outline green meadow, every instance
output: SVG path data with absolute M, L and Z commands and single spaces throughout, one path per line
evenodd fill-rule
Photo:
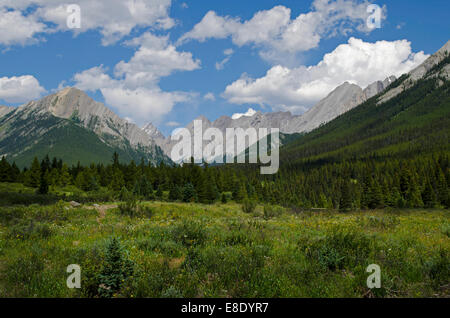
M 334 211 L 301 211 L 272 206 L 247 207 L 233 203 L 206 205 L 191 203 L 145 202 L 88 204 L 74 207 L 69 203 L 61 201 L 54 205 L 0 206 L 0 297 L 248 297 L 448 297 L 450 293 L 450 215 L 448 210 L 381 210 L 341 213 Z M 70 264 L 78 264 L 81 268 L 81 288 L 70 289 L 65 282 L 70 274 L 65 271 Z M 381 270 L 381 289 L 369 289 L 366 282 L 370 274 L 366 270 L 370 264 L 378 264 Z

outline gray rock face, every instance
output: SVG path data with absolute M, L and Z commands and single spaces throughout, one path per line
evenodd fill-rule
M 73 119 L 79 121 L 81 125 L 88 129 L 93 131 L 98 135 L 112 137 L 109 139 L 119 142 L 128 141 L 132 147 L 150 147 L 154 144 L 152 140 L 148 138 L 147 134 L 137 126 L 121 118 L 101 103 L 95 101 L 82 91 L 75 88 L 66 88 L 66 89 L 37 101 L 33 101 L 21 107 L 21 111 L 25 116 L 29 113 L 49 113 L 56 117 L 68 119 Z
M 416 68 L 411 71 L 407 74 L 408 78 L 400 85 L 392 89 L 387 90 L 383 96 L 379 100 L 379 104 L 386 102 L 401 93 L 405 90 L 413 86 L 415 82 L 425 77 L 425 76 L 433 67 L 441 62 L 444 58 L 450 54 L 450 39 L 441 49 L 431 56 L 420 65 Z M 450 68 L 447 64 L 443 69 L 442 73 L 439 75 L 448 78 L 446 79 L 450 78 Z M 430 76 L 435 76 L 438 74 L 430 74 Z
M 166 160 L 167 158 L 161 155 L 161 151 L 153 139 L 149 138 L 146 132 L 134 124 L 122 119 L 104 105 L 95 101 L 79 89 L 73 88 L 67 88 L 59 92 L 45 97 L 40 100 L 31 102 L 19 107 L 9 108 L 1 107 L 0 111 L 3 127 L 12 127 L 7 129 L 0 130 L 0 140 L 19 140 L 30 139 L 37 140 L 56 127 L 63 127 L 67 121 L 51 121 L 52 118 L 68 119 L 73 123 L 95 133 L 103 143 L 110 147 L 141 154 L 154 163 L 160 159 Z M 25 127 L 23 123 L 29 123 Z M 17 155 L 15 152 L 9 155 Z M 32 123 L 40 123 L 35 125 Z

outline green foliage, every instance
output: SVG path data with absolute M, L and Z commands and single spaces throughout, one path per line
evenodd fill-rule
M 344 215 L 332 212 L 321 212 L 292 214 L 284 213 L 267 221 L 242 212 L 239 204 L 211 205 L 150 202 L 146 204 L 153 212 L 152 222 L 108 212 L 101 221 L 97 210 L 85 208 L 67 209 L 68 204 L 61 202 L 56 205 L 43 207 L 39 206 L 0 208 L 0 257 L 2 268 L 0 296 L 5 297 L 260 297 L 363 297 L 368 294 L 366 269 L 369 264 L 378 264 L 382 269 L 382 289 L 369 292 L 376 297 L 431 297 L 447 295 L 444 287 L 448 279 L 449 259 L 448 213 L 441 210 L 348 212 Z M 68 264 L 80 264 L 82 271 L 82 290 L 67 289 L 65 279 L 60 279 Z M 120 242 L 110 238 L 111 233 L 121 238 Z M 46 228 L 50 229 L 50 235 L 45 234 Z
M 187 183 L 184 187 L 182 193 L 183 198 L 183 202 L 193 202 L 197 201 L 197 194 L 195 188 L 192 183 Z
M 98 294 L 100 297 L 109 298 L 120 292 L 125 280 L 129 278 L 133 274 L 134 268 L 134 264 L 129 258 L 126 250 L 121 245 L 119 240 L 114 237 L 110 241 L 107 247 L 103 268 L 100 274 L 99 279 L 100 284 L 98 290 Z
M 182 244 L 187 247 L 190 247 L 200 245 L 204 243 L 206 239 L 206 233 L 201 223 L 200 222 L 187 219 L 182 221 L 181 223 L 174 227 L 171 233 L 173 240 Z
M 283 208 L 279 206 L 265 205 L 264 208 L 264 217 L 266 220 L 270 220 L 269 219 L 281 216 L 283 214 L 284 210 Z
M 244 199 L 242 206 L 242 210 L 243 212 L 248 214 L 253 213 L 256 207 L 256 202 L 252 200 L 248 199 Z

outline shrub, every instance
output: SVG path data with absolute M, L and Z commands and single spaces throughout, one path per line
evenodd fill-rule
M 207 237 L 206 232 L 203 227 L 201 223 L 189 220 L 183 220 L 183 222 L 172 229 L 172 234 L 173 240 L 182 244 L 185 246 L 189 247 L 193 246 L 202 245 L 205 241 Z
M 354 266 L 366 263 L 369 254 L 371 250 L 370 240 L 368 236 L 353 229 L 339 228 L 333 228 L 326 236 L 307 240 L 306 242 L 301 242 L 302 248 L 306 250 L 309 257 L 315 260 L 326 269 L 333 270 L 340 269 L 346 266 Z
M 45 239 L 50 237 L 53 233 L 50 227 L 47 223 L 36 222 L 33 220 L 29 220 L 27 219 L 22 221 L 8 228 L 8 236 L 11 238 L 24 239 L 37 238 L 41 238 Z
M 163 292 L 161 296 L 163 298 L 172 298 L 170 299 L 179 298 L 183 298 L 183 296 L 182 292 L 178 290 L 178 289 L 173 286 L 171 286 Z
M 267 220 L 282 215 L 283 211 L 283 208 L 279 206 L 271 206 L 267 205 L 265 206 L 264 207 L 264 218 Z
M 125 202 L 118 205 L 119 210 L 121 215 L 125 215 L 131 217 L 135 217 L 138 212 L 138 208 L 137 199 L 133 196 L 128 196 L 127 200 Z
M 242 206 L 242 208 L 243 212 L 248 214 L 253 213 L 256 207 L 256 202 L 252 200 L 248 199 L 244 199 Z
M 425 262 L 425 268 L 428 275 L 433 281 L 436 286 L 440 286 L 442 284 L 448 283 L 448 279 L 450 276 L 450 255 L 445 249 L 439 248 L 437 255 Z

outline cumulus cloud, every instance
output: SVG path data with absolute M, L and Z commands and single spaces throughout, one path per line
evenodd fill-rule
M 333 51 L 325 56 L 317 65 L 291 68 L 278 65 L 271 68 L 263 77 L 255 79 L 249 77 L 245 74 L 238 80 L 226 87 L 223 96 L 232 103 L 239 104 L 256 104 L 269 106 L 274 110 L 289 110 L 297 113 L 301 113 L 323 98 L 338 86 L 347 81 L 365 87 L 375 81 L 383 79 L 391 75 L 400 76 L 422 63 L 428 56 L 422 51 L 413 54 L 410 41 L 405 40 L 391 41 L 381 41 L 370 43 L 354 38 L 350 38 L 348 43 L 340 45 Z
M 146 88 L 142 87 L 134 89 L 127 89 L 120 84 L 116 87 L 112 88 L 102 88 L 100 90 L 105 99 L 106 104 L 110 105 L 116 109 L 120 114 L 125 115 L 129 114 L 129 118 L 133 119 L 137 123 L 141 124 L 147 121 L 158 122 L 160 121 L 162 117 L 171 111 L 176 103 L 185 102 L 192 98 L 191 94 L 182 92 L 164 92 L 159 87 L 151 88 Z
M 24 45 L 38 42 L 38 39 L 34 36 L 45 31 L 46 31 L 46 25 L 40 22 L 33 16 L 25 16 L 18 10 L 10 11 L 0 7 L 0 44 L 5 46 L 18 45 Z
M 194 60 L 190 52 L 180 52 L 169 42 L 168 37 L 158 37 L 146 32 L 143 35 L 125 43 L 138 48 L 129 61 L 121 61 L 114 67 L 113 75 L 108 74 L 108 69 L 102 66 L 97 66 L 74 75 L 73 80 L 78 88 L 91 91 L 100 91 L 104 97 L 106 103 L 116 109 L 120 115 L 129 117 L 139 124 L 149 121 L 158 122 L 165 115 L 171 111 L 176 103 L 189 101 L 194 97 L 192 93 L 180 92 L 165 92 L 160 89 L 159 84 L 160 79 L 179 71 L 192 71 L 200 68 L 200 60 Z
M 171 4 L 171 0 L 110 0 L 106 1 L 74 0 L 68 2 L 64 0 L 1 0 L 0 5 L 0 31 L 9 30 L 13 32 L 0 32 L 0 43 L 5 45 L 31 43 L 37 41 L 36 34 L 44 32 L 68 31 L 67 22 L 68 15 L 67 8 L 69 4 L 78 4 L 81 9 L 81 29 L 73 29 L 76 34 L 93 30 L 98 30 L 102 35 L 102 44 L 107 45 L 112 44 L 130 34 L 133 29 L 140 27 L 150 27 L 162 29 L 168 29 L 174 26 L 174 22 L 169 16 L 169 11 Z
M 30 75 L 23 75 L 25 76 L 13 77 L 4 77 L 0 78 L 0 99 L 5 101 L 9 103 L 21 103 L 29 101 L 40 97 L 46 90 L 41 86 L 36 78 Z
M 370 32 L 366 22 L 369 15 L 367 11 L 369 1 L 343 0 L 315 0 L 312 5 L 311 11 L 292 19 L 290 9 L 280 5 L 268 10 L 258 11 L 250 20 L 244 21 L 237 17 L 219 16 L 215 11 L 209 11 L 204 17 L 193 29 L 182 36 L 179 40 L 179 44 L 192 40 L 203 42 L 209 39 L 224 39 L 230 37 L 236 46 L 253 45 L 263 48 L 260 53 L 262 57 L 268 60 L 279 60 L 286 55 L 306 51 L 318 47 L 322 38 L 349 34 L 354 29 L 363 32 Z M 384 8 L 382 19 L 385 19 L 386 9 Z

